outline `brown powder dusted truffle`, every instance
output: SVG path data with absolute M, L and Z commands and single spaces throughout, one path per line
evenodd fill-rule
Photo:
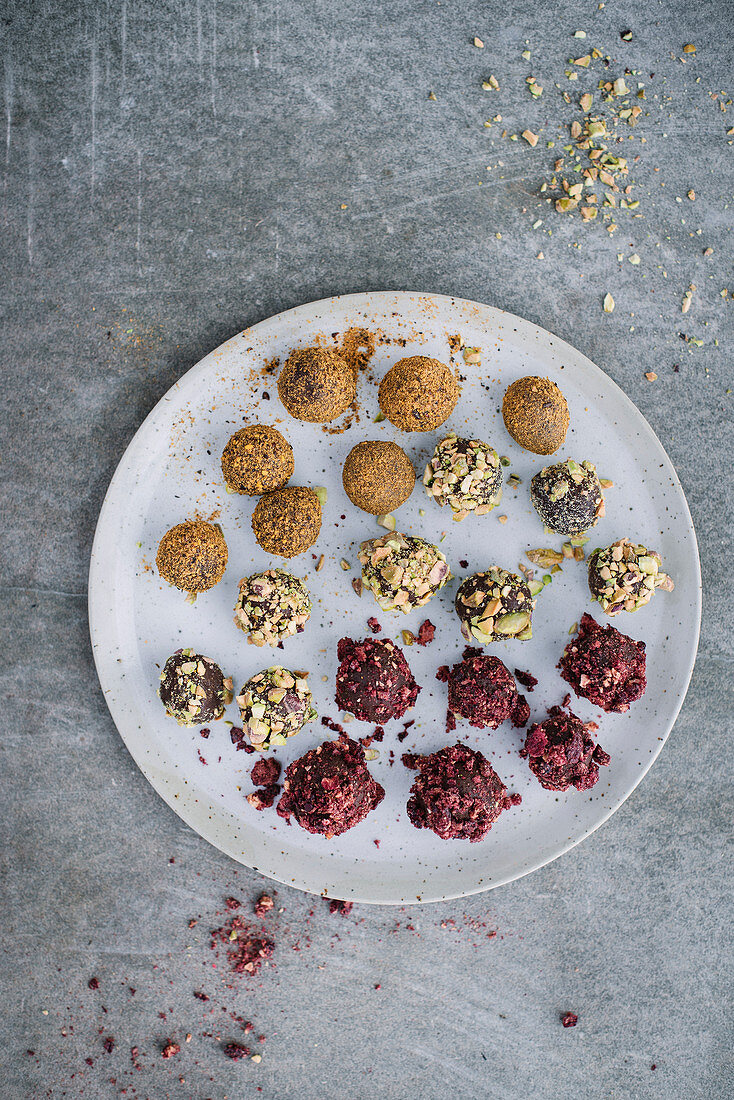
M 383 801 L 385 793 L 383 787 L 374 780 L 366 766 L 364 750 L 360 744 L 343 735 L 339 740 L 323 743 L 289 765 L 285 773 L 284 792 L 277 807 L 277 813 L 286 819 L 293 815 L 300 826 L 309 832 L 329 838 L 340 835 L 358 824 Z
M 530 768 L 544 788 L 555 791 L 564 791 L 573 786 L 580 791 L 591 789 L 599 779 L 599 766 L 609 765 L 610 756 L 595 742 L 591 731 L 597 729 L 594 723 L 584 723 L 570 711 L 566 712 L 558 705 L 548 710 L 549 717 L 543 722 L 534 724 L 530 729 L 520 755 L 528 759 Z
M 406 754 L 402 758 L 406 766 L 418 769 L 418 775 L 412 785 L 407 807 L 409 819 L 416 828 L 429 828 L 442 839 L 466 839 L 475 843 L 483 838 L 502 811 L 512 805 L 505 786 L 486 758 L 479 752 L 458 743 L 426 756 Z
M 161 577 L 183 591 L 194 594 L 208 590 L 218 583 L 225 570 L 228 557 L 227 545 L 220 527 L 201 520 L 187 520 L 170 529 L 160 541 L 156 557 L 156 564 Z
M 356 445 L 347 456 L 343 469 L 343 484 L 346 494 L 354 505 L 373 515 L 383 515 L 391 512 L 405 502 L 412 493 L 415 482 L 415 473 L 411 463 L 404 451 L 395 443 L 388 441 L 365 441 Z
M 512 383 L 507 390 L 503 399 L 502 414 L 507 431 L 519 445 L 537 454 L 545 455 L 554 453 L 563 444 L 569 424 L 569 412 L 565 398 L 558 387 L 547 378 L 531 376 L 522 378 Z
M 344 413 L 356 398 L 356 373 L 337 352 L 331 348 L 309 347 L 291 352 L 283 367 L 278 380 L 278 393 L 283 404 L 291 415 L 303 421 L 321 423 L 330 421 Z
M 252 527 L 258 544 L 268 553 L 290 558 L 304 552 L 317 540 L 321 525 L 321 506 L 315 491 L 306 487 L 287 487 L 262 497 L 255 508 L 252 518 Z
M 646 687 L 646 647 L 644 642 L 637 642 L 609 625 L 603 628 L 589 615 L 584 612 L 576 637 L 567 644 L 560 662 L 561 675 L 572 687 L 576 694 L 583 697 L 608 712 L 626 713 L 630 705 L 644 694 Z
M 386 374 L 379 387 L 379 405 L 382 412 L 393 424 L 406 431 L 430 431 L 441 425 L 453 412 L 459 397 L 459 385 L 451 369 L 445 364 L 436 359 L 424 356 L 411 356 L 398 361 Z
M 500 658 L 483 654 L 478 648 L 466 647 L 462 661 L 450 668 L 443 666 L 438 670 L 437 679 L 448 684 L 448 700 L 447 729 L 456 729 L 456 719 L 464 719 L 477 728 L 497 729 L 499 725 L 509 718 L 516 727 L 523 727 L 529 719 L 529 706 L 524 696 L 519 695 L 513 678 Z
M 222 472 L 229 491 L 250 495 L 259 495 L 280 489 L 287 484 L 294 471 L 294 457 L 292 447 L 276 429 L 265 425 L 248 425 L 232 435 L 225 447 L 221 460 Z
M 416 683 L 402 651 L 389 639 L 367 638 L 359 642 L 343 637 L 338 643 L 338 658 L 340 662 L 336 680 L 336 701 L 338 706 L 361 720 L 380 723 L 400 717 L 414 705 L 420 689 Z

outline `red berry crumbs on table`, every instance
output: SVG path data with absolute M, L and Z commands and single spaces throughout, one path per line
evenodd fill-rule
M 94 990 L 99 989 L 99 982 L 97 978 L 93 976 L 89 979 L 88 984 L 89 989 Z
M 330 903 L 329 907 L 329 911 L 332 915 L 337 913 L 345 917 L 349 915 L 354 907 L 352 902 L 335 899 L 329 899 Z
M 270 895 L 263 893 L 256 902 L 254 906 L 254 914 L 259 917 L 263 916 L 274 908 L 274 901 Z
M 561 1015 L 561 1023 L 564 1028 L 571 1028 L 576 1026 L 578 1021 L 578 1016 L 571 1012 L 567 1012 Z
M 235 910 L 241 907 L 241 902 L 237 899 L 233 897 L 227 897 L 225 900 L 225 904 L 227 908 L 231 910 Z
M 225 1056 L 235 1061 L 237 1061 L 250 1056 L 250 1048 L 234 1041 L 223 1046 L 222 1050 Z
M 180 1045 L 177 1043 L 169 1039 L 165 1043 L 161 1052 L 161 1058 L 168 1059 L 180 1053 Z

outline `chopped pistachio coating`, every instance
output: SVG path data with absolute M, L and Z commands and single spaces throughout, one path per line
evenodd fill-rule
M 241 580 L 238 599 L 235 608 L 235 624 L 248 635 L 248 642 L 257 646 L 279 646 L 283 640 L 303 631 L 311 613 L 311 603 L 308 592 L 300 579 L 282 570 L 270 569 Z
M 212 659 L 187 648 L 178 651 L 169 657 L 161 673 L 158 694 L 166 709 L 167 713 L 183 726 L 201 725 L 221 718 L 226 705 L 232 701 L 232 679 L 224 676 L 220 668 Z
M 407 613 L 414 608 L 423 606 L 451 577 L 450 569 L 445 557 L 435 546 L 420 538 L 394 532 L 379 538 L 365 541 L 361 545 L 358 557 L 362 568 L 362 580 L 365 588 L 370 589 L 382 610 L 397 610 Z
M 571 458 L 564 462 L 545 467 L 532 478 L 530 490 L 531 502 L 547 529 L 552 532 L 572 536 L 578 536 L 593 527 L 604 514 L 605 508 L 603 492 L 593 464 L 587 461 L 579 463 Z
M 472 512 L 476 515 L 488 514 L 502 499 L 502 470 L 498 454 L 490 445 L 481 441 L 457 437 L 456 433 L 451 433 L 438 444 L 423 474 L 423 483 L 429 496 L 433 497 L 441 506 L 448 503 L 452 510 L 454 520 L 462 520 Z
M 244 732 L 255 749 L 265 751 L 271 747 L 285 744 L 287 739 L 297 734 L 304 724 L 315 719 L 318 715 L 312 705 L 312 694 L 309 687 L 306 673 L 291 671 L 280 666 L 273 666 L 258 673 L 246 682 L 236 700 L 240 708 Z
M 464 580 L 458 590 L 455 601 L 455 608 L 461 622 L 461 633 L 468 642 L 477 641 L 485 645 L 498 640 L 529 640 L 532 636 L 532 616 L 534 601 L 528 583 L 521 577 L 496 566 L 491 566 L 487 571 L 476 573 Z
M 670 592 L 674 587 L 673 579 L 661 571 L 661 557 L 657 552 L 648 550 L 644 545 L 632 543 L 629 538 L 622 538 L 608 547 L 595 549 L 589 558 L 588 579 L 592 599 L 598 601 L 603 611 L 611 617 L 623 611 L 633 612 L 648 603 L 657 587 Z

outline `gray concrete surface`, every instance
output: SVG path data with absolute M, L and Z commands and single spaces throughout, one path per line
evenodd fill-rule
M 732 710 L 731 552 L 731 365 L 732 5 L 725 0 L 534 3 L 320 0 L 313 2 L 21 0 L 5 4 L 0 26 L 3 106 L 0 146 L 3 345 L 2 528 L 5 676 L 3 685 L 0 1096 L 11 1097 L 265 1098 L 269 1100 L 692 1097 L 732 1096 L 730 1008 L 730 726 Z M 277 969 L 231 989 L 207 943 L 227 894 L 249 905 L 267 883 L 209 848 L 164 805 L 132 763 L 107 713 L 94 673 L 86 624 L 86 572 L 95 519 L 114 466 L 142 418 L 168 386 L 210 349 L 243 326 L 305 300 L 370 287 L 424 289 L 485 300 L 524 315 L 576 344 L 620 383 L 662 436 L 687 491 L 700 541 L 706 593 L 702 642 L 691 690 L 669 743 L 649 776 L 612 820 L 583 845 L 527 879 L 470 901 L 404 911 L 357 906 L 349 918 L 329 915 L 324 903 L 282 888 L 269 922 L 277 941 Z M 563 71 L 593 45 L 612 58 L 607 73 L 645 84 L 644 111 L 627 149 L 639 218 L 620 210 L 616 232 L 555 213 L 539 194 L 573 111 L 560 94 L 606 72 L 602 62 L 574 85 Z M 253 1020 L 262 1062 L 228 1062 L 217 1040 L 239 1037 L 230 1010 Z M 527 127 L 542 135 L 535 149 L 509 137 Z M 176 1058 L 162 1059 L 161 1043 L 172 1036 L 183 1048 Z M 526 93 L 528 74 L 545 87 L 538 102 Z M 580 1015 L 575 1031 L 560 1028 L 565 1009 Z M 483 93 L 479 83 L 492 72 L 501 90 Z M 690 283 L 697 287 L 687 316 L 680 303 Z M 617 301 L 613 315 L 600 308 L 607 290 Z

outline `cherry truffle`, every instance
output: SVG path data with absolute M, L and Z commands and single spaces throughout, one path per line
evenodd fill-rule
M 240 708 L 244 732 L 255 749 L 265 751 L 275 745 L 284 745 L 287 738 L 295 736 L 306 723 L 314 720 L 318 716 L 312 705 L 312 696 L 306 673 L 294 672 L 281 666 L 273 666 L 256 674 L 245 683 L 237 697 L 237 702 Z
M 462 661 L 449 668 L 444 666 L 438 670 L 437 679 L 448 684 L 448 698 L 447 729 L 456 729 L 456 719 L 466 719 L 473 727 L 495 729 L 509 718 L 514 726 L 519 728 L 526 725 L 529 717 L 529 706 L 524 696 L 519 695 L 514 679 L 502 661 L 497 657 L 484 654 L 477 648 L 467 647 L 464 652 Z
M 290 764 L 285 773 L 283 794 L 277 806 L 277 814 L 288 819 L 292 814 L 300 826 L 309 832 L 329 838 L 340 835 L 358 824 L 381 803 L 385 795 L 383 787 L 373 779 L 366 765 L 364 748 L 357 742 L 343 735 L 338 740 L 324 742 Z
M 504 396 L 502 408 L 503 419 L 508 433 L 519 445 L 534 453 L 544 455 L 552 454 L 562 446 L 569 424 L 569 412 L 565 398 L 559 388 L 550 379 L 534 376 L 519 378 L 509 386 Z
M 453 520 L 460 521 L 472 513 L 479 516 L 487 514 L 500 503 L 502 496 L 502 468 L 498 454 L 490 445 L 478 440 L 459 438 L 455 433 L 451 433 L 437 445 L 432 457 L 425 469 L 422 481 L 428 494 L 442 506 L 448 503 L 453 513 Z
M 235 608 L 235 624 L 248 635 L 248 643 L 258 646 L 268 645 L 279 648 L 284 640 L 303 631 L 311 613 L 311 601 L 304 583 L 298 578 L 280 569 L 270 569 L 240 580 L 238 599 Z
M 597 728 L 594 722 L 584 723 L 569 710 L 556 706 L 549 708 L 549 717 L 543 722 L 532 725 L 519 755 L 528 759 L 531 770 L 545 789 L 564 792 L 571 785 L 580 791 L 589 789 L 597 783 L 599 776 L 599 766 L 609 765 L 610 757 L 592 737 L 591 731 Z
M 532 637 L 532 614 L 534 602 L 529 585 L 524 579 L 497 566 L 492 566 L 489 570 L 473 574 L 462 582 L 456 594 L 455 608 L 461 622 L 461 633 L 468 643 L 475 640 L 483 644 L 509 639 L 528 640 Z
M 631 703 L 642 697 L 646 688 L 646 664 L 645 643 L 636 641 L 609 625 L 603 628 L 589 615 L 584 612 L 576 637 L 566 645 L 559 666 L 562 678 L 570 684 L 576 694 L 587 699 L 607 712 L 625 713 Z
M 257 542 L 267 553 L 290 558 L 302 553 L 315 543 L 319 535 L 322 516 L 319 498 L 313 489 L 305 487 L 286 487 L 280 490 L 264 495 L 257 504 L 252 517 L 252 528 Z
M 635 544 L 625 537 L 605 548 L 597 548 L 590 554 L 588 569 L 588 581 L 592 599 L 598 601 L 602 609 L 610 618 L 624 611 L 633 612 L 648 603 L 657 587 L 671 592 L 675 586 L 671 577 L 661 571 L 661 556 L 655 551 L 651 551 L 641 544 Z
M 224 449 L 221 459 L 221 467 L 228 491 L 249 495 L 258 495 L 277 490 L 286 485 L 294 471 L 294 456 L 292 447 L 275 428 L 259 424 L 245 426 L 231 436 Z
M 548 531 L 569 536 L 579 536 L 595 526 L 598 521 L 605 513 L 605 504 L 602 488 L 594 465 L 586 460 L 579 464 L 571 458 L 564 462 L 546 467 L 532 478 L 530 489 L 531 502 Z
M 459 396 L 459 385 L 451 369 L 445 364 L 434 358 L 423 356 L 411 356 L 400 360 L 388 371 L 380 384 L 378 398 L 381 411 L 393 424 L 405 431 L 430 431 L 440 426 L 453 412 Z
M 415 471 L 405 452 L 395 443 L 388 441 L 363 441 L 351 449 L 344 463 L 342 479 L 345 492 L 355 506 L 372 515 L 388 514 L 405 502 L 412 493 L 415 483 Z
M 419 769 L 411 788 L 407 809 L 410 821 L 418 829 L 427 828 L 443 839 L 466 839 L 475 843 L 484 837 L 501 812 L 512 804 L 505 786 L 486 758 L 479 752 L 457 743 L 426 756 L 404 754 L 403 761 L 407 767 Z
M 219 666 L 210 658 L 197 653 L 193 649 L 187 648 L 178 651 L 168 658 L 161 673 L 158 694 L 169 716 L 175 718 L 179 725 L 186 726 L 201 725 L 221 718 L 226 705 L 232 701 L 232 678 L 225 678 Z
M 400 718 L 414 705 L 420 689 L 416 683 L 403 653 L 392 640 L 370 637 L 358 642 L 343 637 L 339 642 L 337 654 L 340 663 L 336 679 L 336 702 L 341 710 L 351 713 L 358 719 L 381 724 L 393 718 Z
M 332 348 L 308 347 L 292 351 L 285 362 L 278 379 L 278 392 L 283 405 L 293 417 L 306 422 L 323 423 L 333 420 L 347 410 L 356 397 L 356 371 Z
M 442 588 L 451 577 L 451 572 L 445 557 L 435 546 L 421 538 L 395 532 L 376 539 L 367 540 L 361 544 L 358 558 L 362 568 L 362 580 L 364 587 L 371 591 L 382 610 L 397 610 L 407 613 L 417 607 L 424 606 L 436 592 Z
M 176 525 L 164 534 L 159 544 L 156 557 L 156 563 L 160 576 L 175 587 L 192 595 L 208 590 L 217 584 L 224 573 L 228 557 L 227 545 L 220 526 L 201 520 L 187 520 Z

